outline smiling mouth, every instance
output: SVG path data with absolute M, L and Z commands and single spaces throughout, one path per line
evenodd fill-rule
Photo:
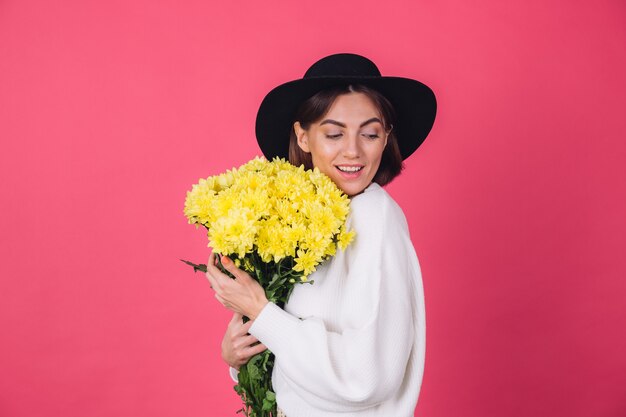
M 336 168 L 343 172 L 350 173 L 354 173 L 359 171 L 363 169 L 363 166 L 336 166 Z

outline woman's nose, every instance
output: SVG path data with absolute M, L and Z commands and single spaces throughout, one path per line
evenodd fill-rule
M 347 139 L 344 143 L 344 147 L 343 151 L 345 157 L 356 158 L 360 156 L 360 146 L 358 138 L 358 134 L 352 134 L 348 135 Z

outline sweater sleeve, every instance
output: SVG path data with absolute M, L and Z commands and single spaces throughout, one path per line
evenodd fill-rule
M 234 382 L 238 383 L 238 377 L 239 371 L 236 369 L 232 367 L 229 367 L 229 374 L 231 378 Z
M 349 266 L 348 279 L 360 279 L 369 289 L 361 325 L 344 328 L 339 332 L 329 330 L 321 319 L 314 317 L 300 319 L 269 302 L 261 312 L 249 331 L 267 346 L 280 360 L 280 368 L 290 385 L 300 396 L 321 409 L 349 412 L 374 406 L 391 398 L 398 392 L 403 381 L 415 334 L 412 311 L 413 287 L 412 275 L 420 273 L 419 264 L 410 262 L 415 253 L 409 237 L 404 217 L 400 212 L 402 218 L 383 223 L 380 229 L 362 234 L 359 242 L 361 255 Z

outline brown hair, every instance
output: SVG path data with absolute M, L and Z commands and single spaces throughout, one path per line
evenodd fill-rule
M 362 85 L 348 85 L 339 87 L 323 90 L 314 95 L 302 103 L 298 109 L 294 120 L 299 122 L 303 129 L 307 130 L 311 124 L 320 120 L 328 111 L 336 99 L 341 95 L 356 92 L 365 94 L 373 103 L 380 114 L 385 131 L 389 132 L 386 146 L 383 152 L 380 165 L 372 181 L 382 186 L 387 184 L 400 174 L 404 167 L 396 136 L 392 129 L 395 118 L 395 112 L 392 105 L 382 94 L 377 91 Z M 289 162 L 296 166 L 304 165 L 305 169 L 313 169 L 311 154 L 303 151 L 298 144 L 295 132 L 292 127 L 290 135 L 289 150 Z

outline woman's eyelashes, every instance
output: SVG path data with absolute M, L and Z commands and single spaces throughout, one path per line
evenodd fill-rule
M 367 139 L 371 139 L 373 140 L 379 138 L 380 136 L 378 133 L 364 132 L 360 134 Z M 326 132 L 325 137 L 329 139 L 339 139 L 343 134 L 342 132 L 338 132 L 336 133 L 327 133 Z

